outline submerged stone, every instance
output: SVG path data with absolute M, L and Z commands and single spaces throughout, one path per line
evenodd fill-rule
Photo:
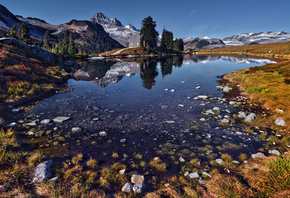
M 70 119 L 70 117 L 60 116 L 53 119 L 53 121 L 57 123 L 62 123 Z

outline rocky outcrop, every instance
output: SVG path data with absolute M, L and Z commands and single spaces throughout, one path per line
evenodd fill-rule
M 0 41 L 0 43 L 4 44 L 13 45 L 19 45 L 25 48 L 29 51 L 30 51 L 37 56 L 41 58 L 46 62 L 50 63 L 54 65 L 58 63 L 62 62 L 62 59 L 54 54 L 48 51 L 36 46 L 31 45 L 27 45 L 18 40 L 13 39 L 9 38 L 1 38 Z

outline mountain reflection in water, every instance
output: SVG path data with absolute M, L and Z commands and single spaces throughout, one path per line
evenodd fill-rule
M 81 68 L 73 74 L 75 80 L 90 81 L 96 85 L 104 88 L 114 82 L 118 82 L 123 79 L 124 75 L 130 77 L 139 74 L 143 82 L 143 87 L 150 90 L 156 83 L 155 79 L 159 74 L 157 68 L 161 66 L 161 73 L 163 78 L 167 75 L 171 75 L 173 66 L 176 67 L 180 67 L 183 65 L 188 65 L 192 63 L 204 64 L 213 61 L 222 60 L 236 63 L 241 64 L 246 64 L 255 63 L 259 64 L 264 63 L 275 63 L 267 59 L 248 58 L 240 57 L 221 56 L 215 55 L 187 55 L 187 56 L 153 57 L 144 57 L 137 60 L 129 60 L 123 61 L 119 59 L 113 60 L 91 60 L 80 64 Z

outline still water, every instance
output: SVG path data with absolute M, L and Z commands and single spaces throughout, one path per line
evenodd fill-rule
M 92 60 L 81 64 L 80 68 L 73 74 L 74 78 L 68 81 L 68 85 L 76 89 L 70 92 L 56 95 L 37 104 L 27 115 L 31 114 L 40 116 L 39 120 L 46 119 L 52 119 L 58 116 L 69 116 L 70 120 L 60 124 L 50 123 L 45 127 L 52 129 L 57 127 L 56 133 L 60 136 L 66 137 L 64 142 L 68 144 L 70 149 L 77 152 L 84 152 L 104 162 L 112 161 L 112 153 L 117 153 L 120 159 L 133 159 L 136 154 L 141 153 L 144 160 L 149 160 L 158 155 L 169 162 L 178 161 L 180 157 L 188 161 L 194 155 L 202 159 L 209 155 L 218 158 L 223 153 L 239 154 L 255 152 L 261 145 L 256 135 L 247 135 L 239 125 L 227 127 L 220 127 L 218 122 L 226 116 L 231 117 L 240 110 L 229 106 L 227 102 L 221 103 L 223 92 L 216 90 L 218 76 L 240 69 L 264 64 L 271 61 L 263 59 L 217 56 L 189 56 L 177 57 L 150 58 L 128 62 L 117 60 Z M 205 110 L 212 109 L 217 106 L 222 110 L 218 116 L 208 116 L 202 114 Z M 199 100 L 193 99 L 200 95 L 209 95 L 220 99 Z M 82 128 L 80 132 L 72 133 L 70 130 L 74 127 Z M 47 141 L 52 144 L 56 141 L 54 137 L 47 137 Z M 232 129 L 243 133 L 243 135 L 236 135 Z M 206 122 L 199 120 L 205 118 Z

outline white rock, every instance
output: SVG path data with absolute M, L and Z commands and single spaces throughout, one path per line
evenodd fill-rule
M 216 163 L 220 164 L 224 161 L 221 159 L 216 159 L 216 161 L 215 159 Z
M 206 183 L 206 181 L 202 179 L 199 179 L 199 183 L 202 185 L 205 185 Z
M 174 121 L 164 121 L 168 124 L 174 124 L 176 122 Z
M 263 153 L 259 152 L 255 154 L 250 155 L 253 157 L 251 158 L 262 158 L 266 157 Z
M 238 113 L 238 117 L 241 119 L 245 119 L 247 116 L 245 112 L 241 111 L 239 112 Z
M 165 186 L 166 187 L 170 186 L 170 184 L 168 183 L 166 183 Z
M 105 131 L 101 131 L 99 134 L 99 135 L 105 137 L 103 136 L 107 136 L 107 133 Z
M 230 91 L 233 89 L 227 86 L 226 85 L 223 89 L 223 92 L 226 93 L 230 92 Z
M 205 122 L 207 120 L 204 118 L 200 118 L 200 121 Z
M 6 127 L 13 127 L 17 126 L 17 123 L 13 122 L 11 123 Z
M 204 95 L 200 95 L 196 97 L 199 99 L 203 99 L 204 100 L 208 98 L 208 96 Z
M 200 86 L 197 86 L 196 89 L 197 90 L 201 88 Z
M 13 108 L 12 113 L 17 113 L 21 110 L 18 109 L 14 109 Z
M 282 118 L 278 118 L 275 120 L 275 124 L 279 126 L 285 126 L 286 123 L 285 122 Z
M 281 109 L 276 109 L 276 111 L 280 113 L 284 113 L 285 112 Z
M 184 105 L 182 104 L 178 104 L 178 107 L 182 107 L 183 109 Z
M 146 186 L 142 183 L 137 183 L 135 184 L 134 184 L 133 188 L 133 192 L 138 193 L 142 193 L 142 189 L 146 188 L 144 187 Z
M 201 174 L 203 175 L 207 175 L 205 176 L 211 177 L 211 175 L 205 171 Z
M 119 141 L 122 143 L 126 142 L 126 139 L 124 138 Z
M 220 111 L 220 108 L 219 107 L 215 107 L 214 106 L 213 111 L 218 111 L 216 112 Z
M 233 105 L 237 103 L 233 101 L 231 101 L 230 100 L 229 105 Z
M 122 175 L 124 175 L 126 171 L 126 170 L 127 169 L 123 169 L 118 172 Z
M 50 167 L 53 162 L 52 160 L 48 160 L 50 161 L 46 161 L 40 164 L 36 167 L 36 169 L 33 174 L 33 183 L 38 182 L 40 182 L 51 177 L 51 171 Z
M 253 120 L 257 117 L 255 113 L 251 113 L 245 118 L 245 122 L 252 122 L 252 120 Z
M 132 191 L 132 187 L 130 183 L 128 181 L 122 188 L 121 190 L 122 192 L 131 193 Z
M 237 135 L 242 135 L 244 133 L 240 132 L 236 132 Z
M 218 90 L 222 90 L 224 88 L 221 86 L 216 86 L 217 91 Z
M 179 161 L 183 163 L 184 161 L 185 163 L 185 160 L 182 156 L 181 158 L 180 156 Z
M 275 155 L 280 156 L 282 154 L 277 150 L 269 150 L 269 153 Z
M 234 160 L 233 163 L 238 164 L 241 162 Z
M 51 120 L 49 119 L 45 119 L 41 121 L 40 124 L 46 124 L 50 123 Z
M 185 84 L 186 82 L 187 81 L 182 81 L 182 84 Z
M 168 91 L 168 89 L 163 90 L 166 91 Z
M 79 127 L 73 127 L 72 130 L 72 132 L 77 133 L 82 131 L 83 130 Z
M 184 175 L 185 177 L 189 176 L 189 172 L 185 172 Z
M 57 123 L 62 123 L 70 119 L 70 117 L 60 116 L 53 119 L 53 121 Z
M 199 178 L 199 174 L 196 172 L 192 173 L 190 173 L 189 176 L 191 179 Z
M 60 177 L 54 177 L 50 179 L 48 180 L 54 182 Z
M 226 119 L 221 120 L 221 123 L 229 123 L 230 121 L 229 120 L 225 118 Z
M 205 112 L 207 115 L 215 115 L 215 113 L 210 109 Z
M 139 175 L 133 174 L 131 178 L 131 182 L 134 183 L 142 183 L 140 184 L 144 183 L 144 176 L 143 175 Z
M 170 92 L 172 92 L 172 93 L 176 91 L 173 89 L 172 88 Z

